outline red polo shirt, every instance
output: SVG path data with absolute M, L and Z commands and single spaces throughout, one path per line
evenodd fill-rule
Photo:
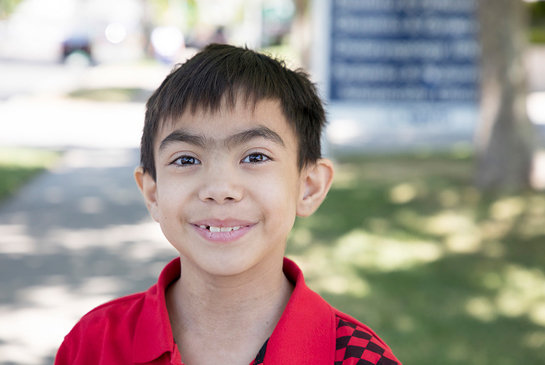
M 180 259 L 175 259 L 164 268 L 157 283 L 145 292 L 132 295 L 111 301 L 94 309 L 83 317 L 66 337 L 57 354 L 55 361 L 55 365 L 65 365 L 173 364 L 180 365 L 182 361 L 173 337 L 165 300 L 165 291 L 169 284 L 180 277 Z M 296 286 L 287 305 L 265 348 L 261 350 L 258 358 L 262 358 L 264 352 L 263 364 L 362 365 L 376 364 L 381 365 L 392 365 L 401 364 L 394 356 L 386 344 L 369 328 L 347 315 L 333 308 L 318 295 L 306 286 L 301 271 L 292 261 L 284 259 L 284 273 Z

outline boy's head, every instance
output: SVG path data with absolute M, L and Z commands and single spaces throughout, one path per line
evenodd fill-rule
M 250 268 L 281 264 L 286 240 L 296 216 L 308 216 L 317 209 L 325 197 L 332 181 L 333 169 L 330 161 L 320 158 L 320 134 L 325 121 L 323 108 L 314 87 L 304 73 L 290 71 L 280 63 L 250 50 L 221 45 L 211 45 L 170 74 L 149 100 L 142 142 L 142 164 L 135 172 L 135 178 L 153 218 L 159 223 L 166 238 L 180 253 L 186 268 L 192 266 L 213 275 L 231 275 L 247 272 Z
M 303 70 L 291 71 L 281 62 L 254 51 L 229 45 L 211 44 L 172 72 L 148 100 L 141 146 L 141 168 L 155 180 L 156 172 L 154 153 L 154 142 L 158 131 L 164 123 L 171 123 L 179 118 L 187 111 L 194 113 L 199 110 L 217 112 L 224 103 L 233 108 L 238 100 L 243 100 L 248 106 L 253 107 L 260 101 L 270 99 L 279 101 L 285 118 L 295 133 L 298 145 L 298 164 L 299 170 L 316 161 L 321 157 L 321 133 L 326 121 L 324 109 L 315 87 L 309 80 L 307 75 Z

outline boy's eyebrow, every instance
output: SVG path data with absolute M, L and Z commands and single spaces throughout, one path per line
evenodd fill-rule
M 223 145 L 231 146 L 244 143 L 255 138 L 261 137 L 276 143 L 283 147 L 285 147 L 284 141 L 282 139 L 277 133 L 264 126 L 259 126 L 235 134 L 228 137 L 223 141 Z M 160 151 L 166 147 L 169 144 L 173 142 L 183 142 L 197 146 L 205 149 L 207 145 L 215 144 L 215 141 L 209 139 L 203 136 L 191 134 L 182 129 L 177 129 L 168 135 L 161 143 L 159 147 Z
M 168 135 L 161 143 L 159 147 L 159 151 L 163 150 L 167 145 L 173 142 L 183 142 L 194 145 L 204 148 L 206 144 L 205 138 L 201 136 L 190 134 L 186 132 L 182 129 L 177 129 Z
M 233 135 L 229 137 L 225 140 L 225 144 L 229 146 L 244 143 L 255 138 L 261 137 L 276 143 L 283 147 L 285 146 L 284 142 L 280 136 L 275 132 L 268 128 L 264 126 L 257 126 L 259 127 L 252 128 Z

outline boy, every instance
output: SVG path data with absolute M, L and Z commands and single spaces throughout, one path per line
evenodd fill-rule
M 301 272 L 293 262 L 283 258 L 286 240 L 296 216 L 309 216 L 318 208 L 329 190 L 333 176 L 333 166 L 329 160 L 321 158 L 320 137 L 325 121 L 324 111 L 314 86 L 303 72 L 289 70 L 276 60 L 247 49 L 215 44 L 207 47 L 169 75 L 148 101 L 141 147 L 141 166 L 135 170 L 135 179 L 153 219 L 159 223 L 166 238 L 181 254 L 164 268 L 157 283 L 146 292 L 118 299 L 94 309 L 83 318 L 66 337 L 57 354 L 55 364 L 177 364 L 196 365 L 219 364 L 376 364 L 389 365 L 400 364 L 385 343 L 366 326 L 329 306 L 323 299 L 306 287 Z

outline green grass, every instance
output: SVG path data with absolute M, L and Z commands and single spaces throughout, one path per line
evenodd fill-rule
M 0 203 L 9 196 L 15 193 L 23 184 L 36 175 L 52 165 L 57 159 L 59 154 L 55 152 L 35 149 L 13 148 L 0 148 Z
M 374 157 L 345 159 L 337 164 L 336 179 L 326 201 L 314 215 L 297 221 L 288 243 L 288 255 L 301 264 L 309 284 L 336 307 L 354 316 L 370 326 L 393 348 L 395 354 L 406 364 L 481 364 L 527 364 L 545 364 L 545 195 L 533 192 L 507 196 L 484 196 L 472 187 L 473 163 L 470 157 L 431 156 L 424 158 L 405 156 L 378 156 Z

